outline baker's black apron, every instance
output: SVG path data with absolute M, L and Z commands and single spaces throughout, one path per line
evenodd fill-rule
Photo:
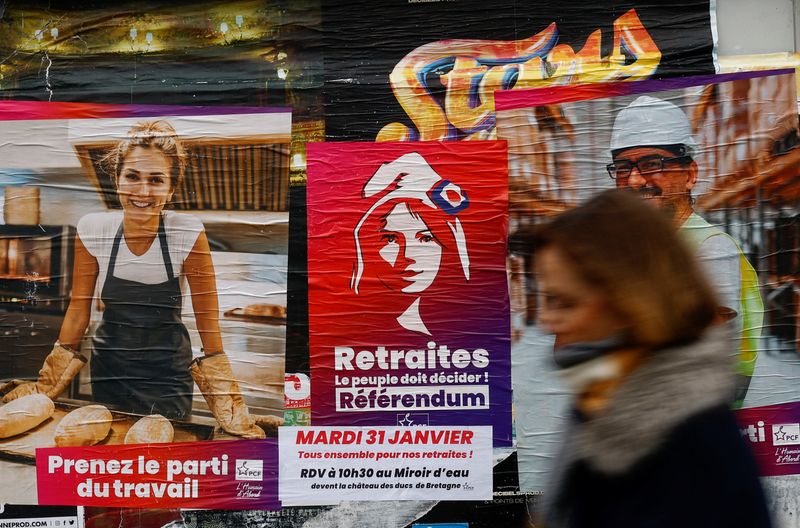
M 101 296 L 106 308 L 94 338 L 91 371 L 93 397 L 98 402 L 110 404 L 121 410 L 141 414 L 160 414 L 170 418 L 184 418 L 190 413 L 193 384 L 188 370 L 192 355 L 189 335 L 181 320 L 182 300 L 179 277 L 174 275 L 162 217 L 159 222 L 158 239 L 168 279 L 160 284 L 145 284 L 114 277 L 116 259 L 123 234 L 122 224 L 116 233 Z

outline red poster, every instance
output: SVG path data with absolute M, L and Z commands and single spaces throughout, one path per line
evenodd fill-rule
M 504 142 L 432 143 L 354 143 L 312 144 L 309 151 L 308 213 L 309 236 L 309 310 L 312 383 L 312 424 L 326 425 L 493 425 L 495 445 L 510 444 L 510 358 L 508 290 L 505 269 L 507 222 L 507 191 L 506 146 Z

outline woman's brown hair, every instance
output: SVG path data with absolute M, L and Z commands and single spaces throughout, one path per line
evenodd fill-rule
M 121 141 L 102 159 L 102 163 L 112 176 L 115 186 L 120 175 L 126 156 L 137 147 L 157 149 L 165 155 L 171 164 L 170 180 L 172 189 L 177 189 L 183 180 L 187 163 L 187 154 L 174 128 L 167 121 L 161 120 L 145 121 L 137 123 L 128 131 L 126 139 Z
M 628 190 L 604 191 L 584 204 L 560 215 L 535 229 L 530 242 L 534 251 L 554 245 L 573 262 L 575 268 L 585 281 L 605 293 L 611 307 L 630 323 L 629 334 L 632 344 L 654 348 L 698 338 L 714 319 L 717 305 L 711 289 L 692 253 L 679 237 L 673 225 L 665 215 Z

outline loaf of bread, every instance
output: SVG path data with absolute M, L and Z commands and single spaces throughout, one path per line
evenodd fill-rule
M 36 393 L 20 397 L 0 407 L 0 438 L 5 438 L 25 432 L 39 425 L 53 415 L 55 407 L 51 399 L 45 395 Z
M 62 447 L 71 446 L 85 446 L 97 444 L 107 436 L 111 428 L 112 422 L 112 416 L 108 409 L 101 405 L 90 405 L 76 409 L 65 416 L 57 425 L 54 438 L 56 446 Z
M 136 422 L 129 430 L 126 435 L 124 441 L 125 444 L 155 443 L 168 443 L 173 441 L 174 435 L 174 430 L 170 421 L 161 415 L 156 414 L 143 417 Z
M 282 318 L 286 318 L 286 307 L 278 305 L 264 304 L 253 304 L 243 307 L 242 313 L 247 316 Z

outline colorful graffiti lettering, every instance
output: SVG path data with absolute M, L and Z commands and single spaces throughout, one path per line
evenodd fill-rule
M 516 41 L 444 40 L 423 45 L 411 52 L 398 63 L 390 74 L 390 83 L 398 101 L 412 121 L 416 129 L 397 122 L 384 126 L 376 137 L 376 141 L 402 141 L 468 139 L 491 139 L 495 137 L 494 90 L 525 88 L 569 84 L 640 79 L 651 76 L 656 70 L 661 60 L 661 52 L 643 25 L 635 10 L 631 9 L 614 22 L 614 40 L 611 55 L 601 57 L 601 29 L 594 31 L 578 53 L 568 44 L 558 44 L 558 32 L 555 22 L 533 37 Z M 436 92 L 441 92 L 436 82 L 444 89 L 444 101 Z

